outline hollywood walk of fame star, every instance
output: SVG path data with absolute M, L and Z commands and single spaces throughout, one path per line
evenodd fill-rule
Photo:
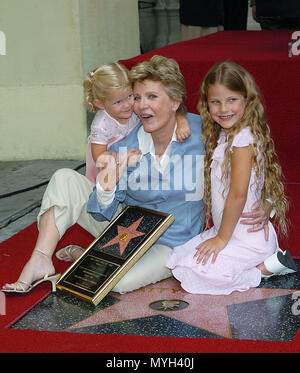
M 109 293 L 114 297 L 120 300 L 120 301 L 96 313 L 90 317 L 72 326 L 70 329 L 75 329 L 89 326 L 113 323 L 118 322 L 163 314 L 168 317 L 190 325 L 210 332 L 221 337 L 229 338 L 233 338 L 227 310 L 227 306 L 292 294 L 297 290 L 264 288 L 253 288 L 243 292 L 236 291 L 229 295 L 200 295 L 190 294 L 182 290 L 178 282 L 173 277 L 165 280 L 129 293 L 123 294 Z M 149 307 L 150 303 L 161 300 L 164 305 L 167 300 L 188 302 L 189 306 L 183 309 L 173 310 L 156 310 Z
M 144 217 L 143 216 L 137 220 L 132 224 L 128 227 L 120 226 L 122 225 L 117 225 L 118 233 L 118 235 L 114 237 L 114 238 L 104 245 L 101 247 L 107 247 L 115 244 L 119 244 L 120 250 L 120 255 L 122 255 L 129 243 L 131 239 L 141 236 L 146 234 L 143 232 L 137 231 L 137 229 L 140 223 Z
M 161 309 L 165 311 L 168 310 L 173 310 L 179 307 L 180 305 L 180 301 L 176 300 L 163 300 L 161 303 Z

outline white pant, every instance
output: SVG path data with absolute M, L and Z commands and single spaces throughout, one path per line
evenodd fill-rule
M 68 228 L 77 223 L 85 229 L 95 237 L 99 235 L 109 223 L 109 221 L 96 221 L 90 214 L 86 212 L 86 205 L 94 186 L 86 177 L 71 169 L 60 169 L 54 173 L 48 185 L 43 198 L 40 211 L 38 217 L 38 227 L 41 215 L 50 208 L 54 206 L 54 213 L 55 223 L 61 238 Z M 166 260 L 172 249 L 164 245 L 158 244 L 154 244 L 140 259 L 124 276 L 116 285 L 112 290 L 121 293 L 131 291 L 166 278 L 171 277 L 171 272 L 165 265 Z M 118 209 L 117 213 L 121 212 L 121 204 Z

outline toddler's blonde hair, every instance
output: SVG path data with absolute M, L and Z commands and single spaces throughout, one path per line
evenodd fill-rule
M 112 89 L 121 89 L 126 88 L 131 85 L 130 77 L 129 76 L 129 72 L 126 67 L 119 63 L 115 62 L 103 65 L 87 74 L 83 84 L 84 88 L 85 100 L 88 110 L 94 113 L 99 109 L 94 105 L 94 100 L 97 99 L 104 103 L 109 93 Z

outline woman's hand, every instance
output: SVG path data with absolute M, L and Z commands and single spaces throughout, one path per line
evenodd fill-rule
M 96 166 L 99 170 L 97 177 L 97 181 L 105 191 L 109 191 L 113 190 L 119 180 L 118 163 L 119 163 L 117 154 L 115 153 L 104 152 L 98 157 L 96 162 Z
M 139 159 L 141 155 L 141 151 L 136 149 L 130 149 L 125 153 L 121 155 L 119 153 L 115 153 L 105 152 L 100 155 L 97 160 L 96 165 L 99 169 L 97 179 L 104 191 L 110 191 L 114 189 L 116 185 L 119 181 L 123 174 L 127 166 L 135 166 Z
M 225 248 L 226 244 L 226 243 L 222 238 L 217 235 L 216 237 L 209 239 L 205 241 L 197 247 L 196 248 L 196 252 L 194 256 L 195 260 L 196 258 L 196 262 L 198 265 L 201 261 L 204 266 L 207 262 L 210 256 L 213 255 L 212 262 L 213 263 L 215 262 L 218 255 L 220 251 L 221 251 Z
M 249 231 L 247 232 L 255 232 L 259 231 L 263 229 L 265 234 L 265 240 L 268 241 L 269 237 L 269 230 L 268 223 L 269 219 L 272 209 L 272 205 L 269 201 L 265 201 L 263 202 L 260 200 L 255 202 L 252 206 L 252 212 L 244 213 L 240 216 L 245 219 L 240 221 L 240 224 L 251 225 L 253 226 L 247 230 Z

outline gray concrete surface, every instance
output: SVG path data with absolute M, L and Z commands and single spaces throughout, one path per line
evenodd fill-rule
M 2 242 L 34 222 L 39 211 L 40 203 L 48 182 L 54 172 L 59 169 L 64 167 L 75 169 L 80 166 L 84 165 L 84 161 L 56 160 L 38 160 L 34 161 L 0 162 L 0 242 Z M 85 173 L 85 165 L 77 171 L 83 174 Z

